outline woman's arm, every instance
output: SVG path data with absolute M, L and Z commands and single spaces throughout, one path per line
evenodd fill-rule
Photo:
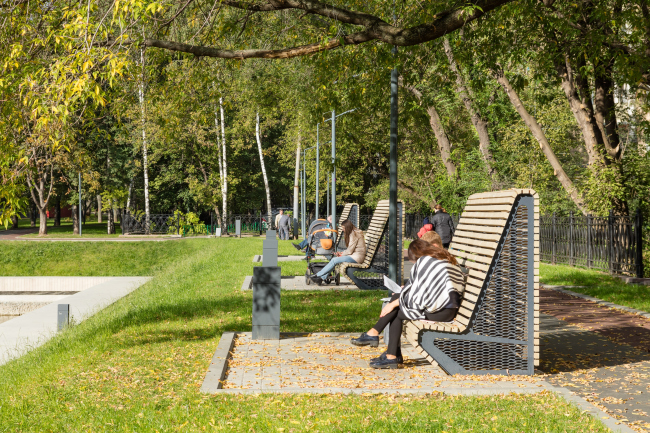
M 399 306 L 399 298 L 396 299 L 385 306 L 382 310 L 379 317 L 383 317 L 388 314 L 392 311 Z
M 355 251 L 360 238 L 360 237 L 356 235 L 357 234 L 353 232 L 350 237 L 350 244 L 346 250 L 339 254 L 339 256 L 347 256 L 353 254 Z

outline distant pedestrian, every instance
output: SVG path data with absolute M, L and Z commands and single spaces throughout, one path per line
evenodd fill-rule
M 451 217 L 440 204 L 436 204 L 434 208 L 436 214 L 432 217 L 431 222 L 434 231 L 435 231 L 439 234 L 445 249 L 448 249 L 451 241 L 455 232 L 455 228 Z
M 433 226 L 430 222 L 428 217 L 425 217 L 423 221 L 423 225 L 419 232 L 417 234 L 418 238 L 422 238 L 423 235 L 428 232 L 433 230 Z
M 282 217 L 284 213 L 284 212 L 281 208 L 275 218 L 275 222 L 274 227 L 277 233 L 278 237 L 280 237 L 279 222 Z
M 289 240 L 290 238 L 290 233 L 291 219 L 289 215 L 283 214 L 280 219 L 279 221 L 280 239 L 283 240 Z

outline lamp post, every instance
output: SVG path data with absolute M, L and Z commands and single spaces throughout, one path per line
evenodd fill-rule
M 356 109 L 349 110 L 338 115 L 337 116 L 335 110 L 332 110 L 332 118 L 324 121 L 331 120 L 332 124 L 331 143 L 331 162 L 332 166 L 331 173 L 331 188 L 332 192 L 331 199 L 331 205 L 332 225 L 335 229 L 337 225 L 336 218 L 336 168 L 335 164 L 336 158 L 336 118 L 354 111 L 357 110 Z
M 302 184 L 301 195 L 301 228 L 304 238 L 306 235 L 306 229 L 308 228 L 306 225 L 306 160 L 306 152 L 318 146 L 312 146 L 303 150 L 302 176 L 301 179 Z M 318 167 L 317 165 L 316 177 L 318 183 Z M 315 187 L 318 188 L 318 185 Z M 317 160 L 318 162 L 318 155 Z
M 316 154 L 316 166 L 315 187 L 315 219 L 319 219 L 319 161 L 319 124 L 317 124 L 317 131 Z
M 398 246 L 397 219 L 397 168 L 398 156 L 397 152 L 398 136 L 398 71 L 396 66 L 391 73 L 390 125 L 390 157 L 389 186 L 390 190 L 389 195 L 389 270 L 389 278 L 401 285 L 401 281 L 397 281 Z M 397 48 L 394 46 L 393 54 L 397 54 Z M 400 251 L 403 246 L 399 246 Z
M 81 173 L 79 172 L 78 176 L 79 182 L 78 180 L 78 185 L 79 205 L 78 220 L 79 230 L 79 234 L 81 237 L 82 233 L 82 208 L 81 187 Z

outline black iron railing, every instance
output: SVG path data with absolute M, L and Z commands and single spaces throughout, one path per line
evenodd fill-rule
M 122 230 L 122 234 L 180 234 L 181 227 L 177 222 L 172 222 L 174 215 L 172 214 L 150 214 L 148 223 L 147 223 L 145 214 L 134 214 L 124 213 L 122 216 L 122 221 L 121 226 Z
M 540 217 L 540 260 L 554 264 L 564 264 L 574 266 L 581 266 L 606 271 L 612 274 L 625 275 L 630 275 L 643 278 L 643 218 L 641 213 L 637 212 L 635 216 L 615 216 L 611 211 L 609 216 L 602 217 L 596 216 L 570 215 L 566 217 L 553 215 Z

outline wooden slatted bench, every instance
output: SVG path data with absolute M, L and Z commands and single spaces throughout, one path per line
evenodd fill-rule
M 405 337 L 430 362 L 438 365 L 450 374 L 534 374 L 534 369 L 539 363 L 539 197 L 535 191 L 527 189 L 514 189 L 502 191 L 470 195 L 449 249 L 466 271 L 464 293 L 457 316 L 452 323 L 417 321 L 405 322 Z
M 388 275 L 388 232 L 389 200 L 382 200 L 378 203 L 368 228 L 365 232 L 366 250 L 366 255 L 363 263 L 342 263 L 339 269 L 340 273 L 346 275 L 358 288 L 366 290 L 384 289 L 383 275 Z M 402 201 L 398 201 L 398 207 L 397 211 L 398 217 L 398 280 L 402 280 L 403 268 L 403 256 L 402 252 L 404 225 L 403 211 L 404 206 Z

